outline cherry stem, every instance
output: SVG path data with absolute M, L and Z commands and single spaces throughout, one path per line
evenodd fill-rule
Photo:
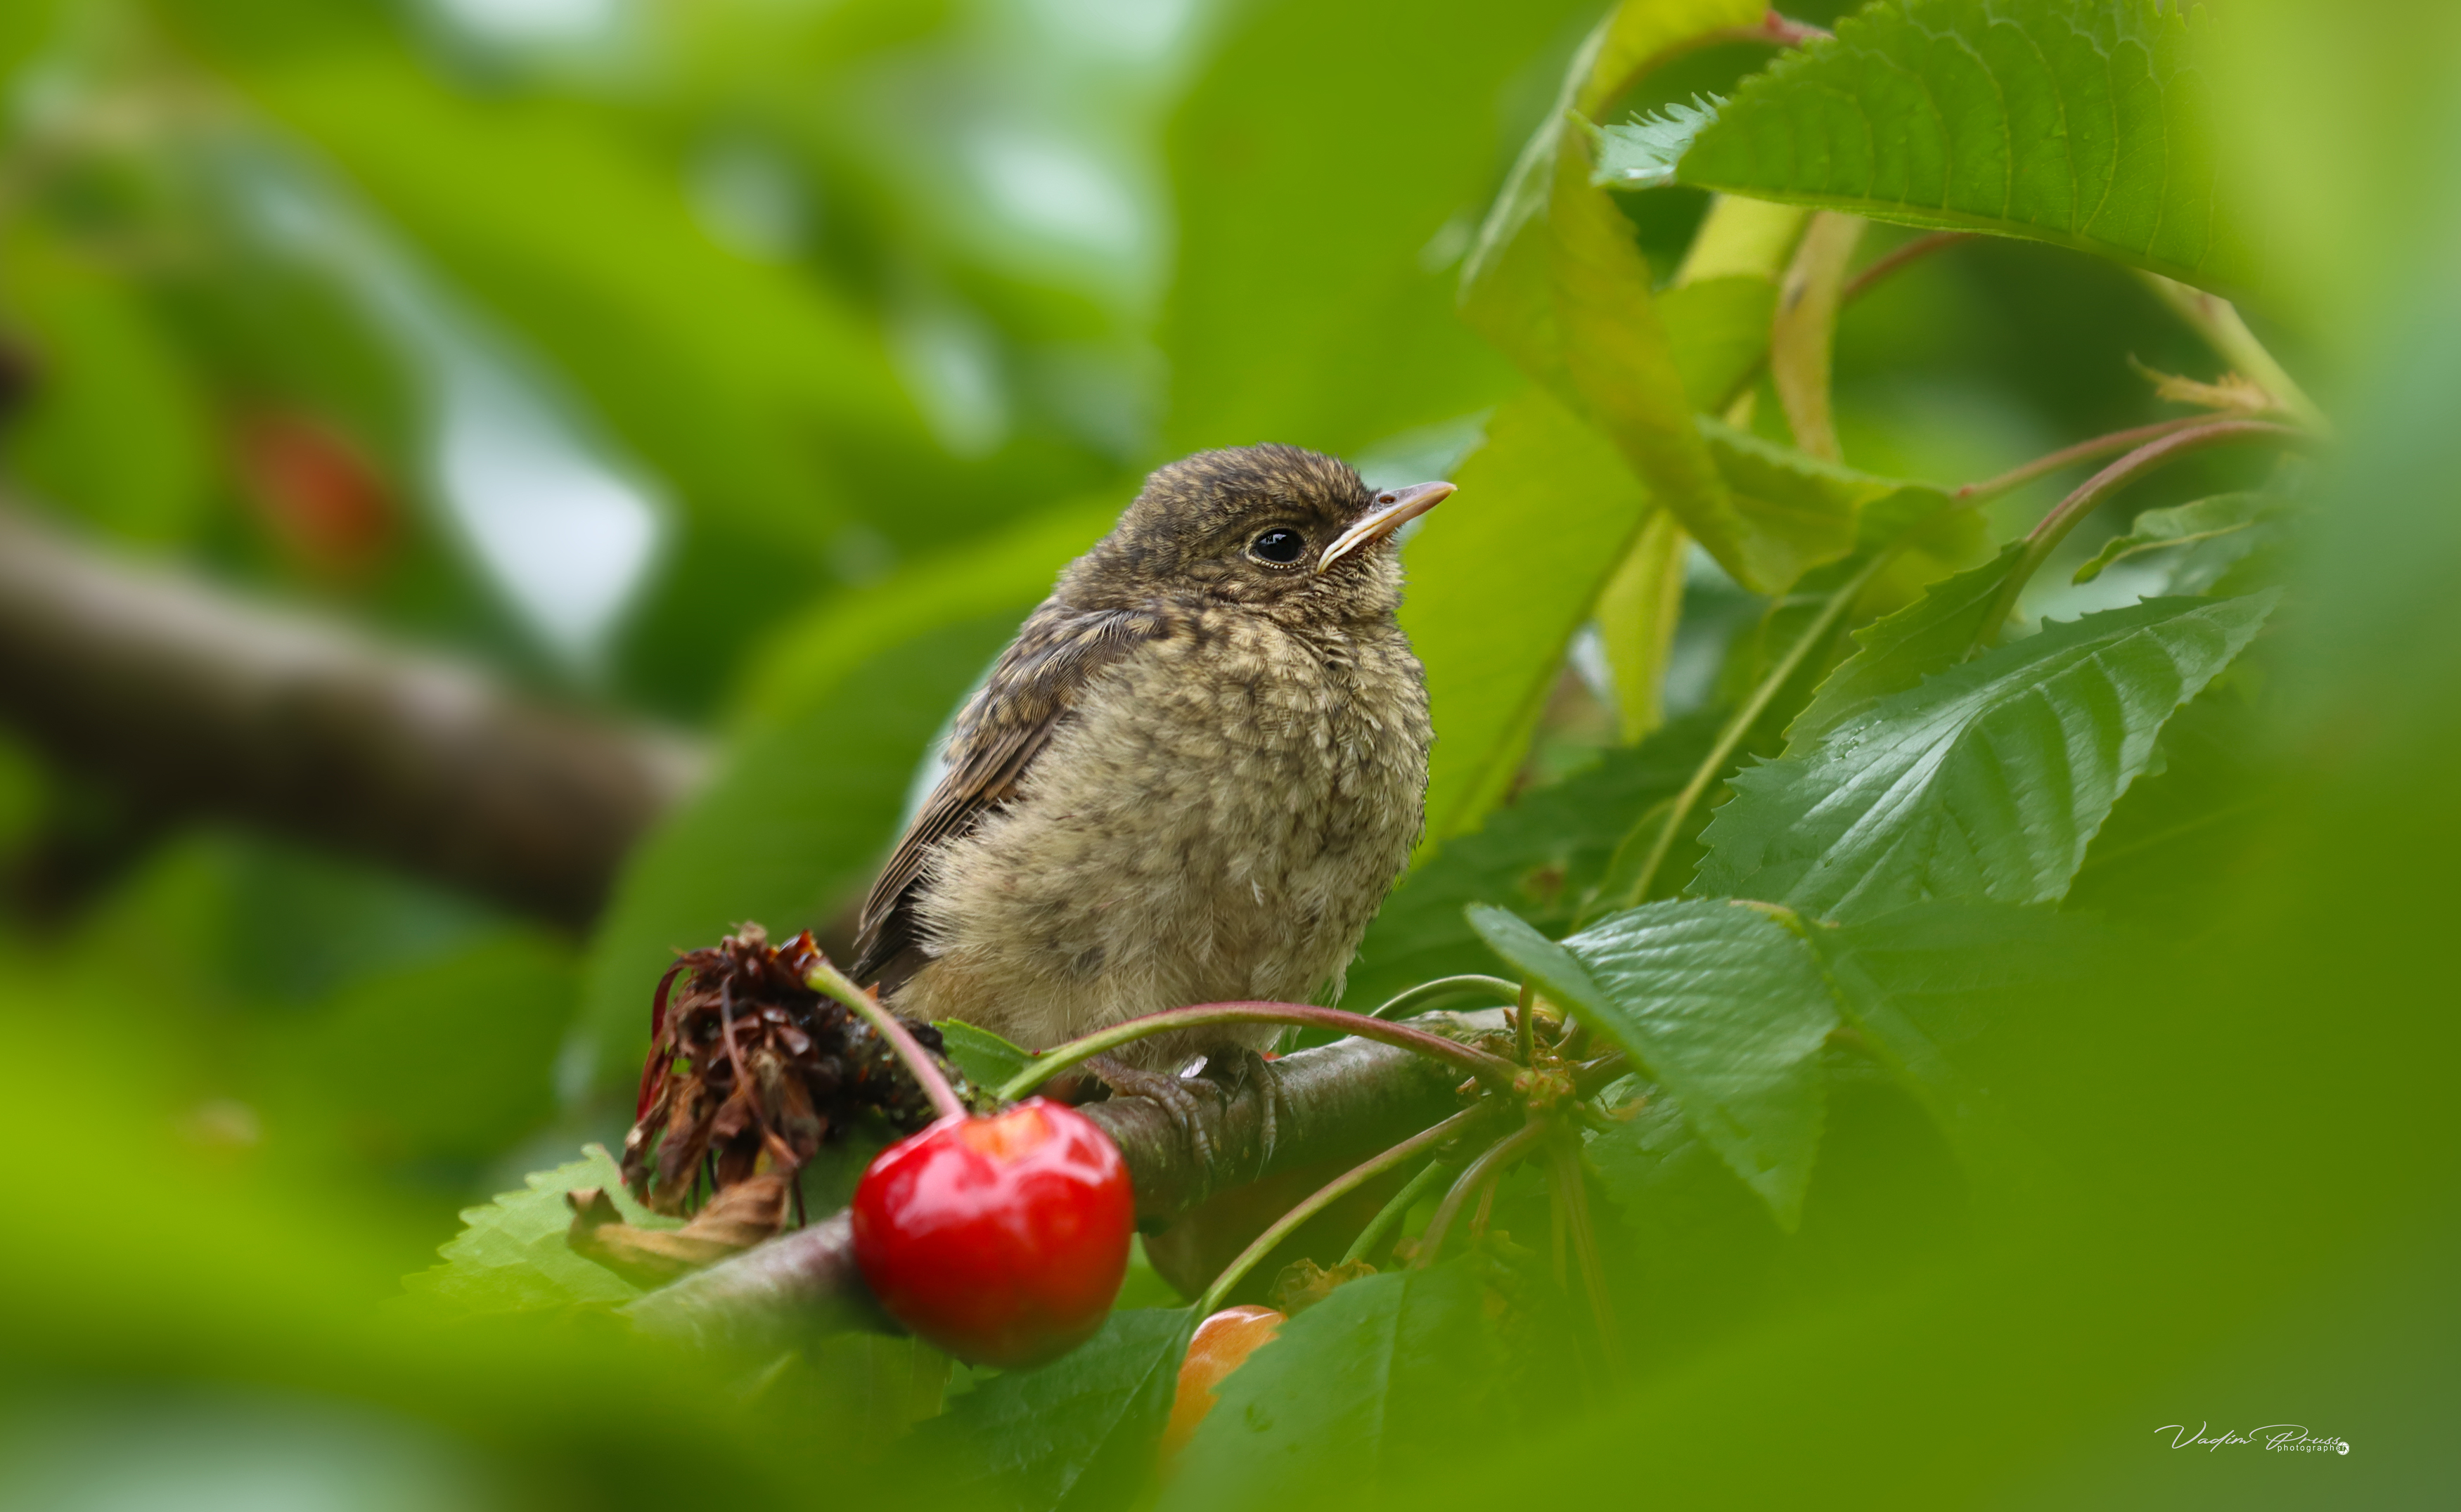
M 1336 1201 L 1373 1179 L 1450 1139 L 1466 1126 L 1487 1112 L 1484 1105 L 1463 1111 L 1379 1154 L 1338 1177 L 1296 1204 L 1256 1237 L 1215 1279 L 1199 1302 L 1195 1311 L 1201 1319 L 1219 1310 L 1223 1300 L 1253 1267 L 1294 1231 Z
M 1380 1019 L 1389 1018 L 1402 1009 L 1420 1003 L 1467 995 L 1493 995 L 1512 999 L 1520 990 L 1513 984 L 1498 977 L 1477 974 L 1463 974 L 1432 980 L 1405 990 L 1370 1012 L 1368 1016 Z
M 2210 422 L 2211 415 L 2199 415 L 2179 417 L 2090 438 L 2055 451 L 1991 479 L 1963 485 L 1954 491 L 1952 498 L 1961 502 L 1980 503 L 2004 496 L 2046 475 L 2075 463 L 2125 452 L 2168 436 Z
M 1886 567 L 1915 532 L 1910 529 L 1874 554 L 1869 563 L 1831 594 L 1808 627 L 1723 727 L 1717 741 L 1668 811 L 1643 864 L 1622 897 L 1619 907 L 1634 907 L 1642 903 L 1670 852 L 1685 820 L 1720 777 L 1754 725 L 1817 645 L 1821 644 L 1872 581 Z
M 824 960 L 811 968 L 804 981 L 809 988 L 841 1003 L 858 1014 L 890 1046 L 918 1082 L 941 1118 L 963 1118 L 970 1114 L 933 1057 L 895 1016 L 880 1006 L 874 997 Z
M 2001 584 L 1978 626 L 1974 650 L 1991 641 L 2013 610 L 2025 585 L 2068 533 L 2117 491 L 2143 475 L 2195 451 L 2241 440 L 2270 440 L 2292 443 L 2313 440 L 2311 434 L 2274 422 L 2236 418 L 2216 419 L 2199 416 L 2185 428 L 2177 428 L 2129 452 L 2081 484 L 2047 514 L 2026 537 L 2023 552 Z
M 1405 1217 L 1412 1207 L 1443 1180 L 1451 1168 L 1441 1157 L 1432 1161 L 1386 1203 L 1343 1255 L 1341 1263 L 1345 1265 L 1364 1260 Z
M 1441 1248 L 1453 1221 L 1466 1198 L 1550 1132 L 1550 1120 L 1534 1119 L 1494 1142 L 1473 1160 L 1444 1195 L 1423 1236 L 1413 1267 L 1423 1268 L 1432 1264 Z
M 1259 1001 L 1242 1001 L 1191 1006 L 1143 1015 L 1046 1051 L 998 1090 L 1001 1098 L 1016 1099 L 1073 1065 L 1142 1038 L 1174 1030 L 1233 1024 L 1273 1024 L 1330 1030 L 1410 1050 L 1466 1070 L 1493 1086 L 1509 1089 L 1517 1068 L 1509 1060 L 1426 1032 L 1361 1014 L 1306 1005 Z
M 1915 262 L 1935 252 L 1974 238 L 1977 233 L 1942 229 L 1917 236 L 1896 245 L 1862 268 L 1845 283 L 1838 296 L 1840 306 L 1851 304 L 1870 291 L 1872 287 Z
M 1587 1190 L 1577 1142 L 1559 1139 L 1552 1152 L 1552 1174 L 1556 1209 L 1570 1234 L 1585 1289 L 1598 1329 L 1598 1343 L 1610 1374 L 1620 1378 L 1624 1373 L 1624 1359 L 1602 1262 L 1589 1210 Z

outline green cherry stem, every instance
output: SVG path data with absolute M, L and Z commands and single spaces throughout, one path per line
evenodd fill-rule
M 1448 1189 L 1423 1236 L 1413 1267 L 1423 1268 L 1432 1264 L 1447 1236 L 1451 1225 L 1467 1197 L 1528 1151 L 1529 1147 L 1549 1136 L 1552 1120 L 1534 1118 L 1521 1128 L 1498 1139 L 1474 1159 Z
M 1442 1145 L 1488 1110 L 1483 1105 L 1467 1109 L 1401 1142 L 1344 1173 L 1290 1209 L 1264 1231 L 1219 1274 L 1201 1298 L 1195 1310 L 1199 1318 L 1209 1316 L 1245 1276 L 1290 1234 L 1333 1203 L 1372 1179 L 1403 1164 L 1423 1153 Z
M 1509 1088 L 1517 1068 L 1510 1061 L 1430 1033 L 1356 1013 L 1306 1005 L 1255 1001 L 1198 1005 L 1143 1015 L 1046 1051 L 998 1090 L 1002 1099 L 1019 1098 L 1056 1075 L 1092 1057 L 1145 1037 L 1174 1030 L 1233 1024 L 1273 1024 L 1323 1029 L 1396 1046 L 1451 1064 L 1498 1088 Z
M 1403 1008 L 1458 996 L 1478 995 L 1495 995 L 1507 1000 L 1514 998 L 1519 990 L 1514 984 L 1497 977 L 1478 974 L 1462 974 L 1432 980 L 1405 990 L 1373 1010 L 1368 1016 L 1382 1019 L 1391 1018 Z
M 1344 1254 L 1341 1263 L 1345 1265 L 1363 1260 L 1380 1245 L 1388 1234 L 1402 1222 L 1411 1208 L 1444 1178 L 1451 1168 L 1440 1158 L 1430 1161 L 1383 1206 Z
M 1610 1374 L 1620 1380 L 1625 1369 L 1619 1334 L 1589 1206 L 1578 1139 L 1556 1139 L 1551 1152 L 1551 1182 L 1555 1203 L 1567 1229 L 1598 1331 L 1598 1344 Z
M 1830 594 L 1814 619 L 1725 725 L 1709 754 L 1703 758 L 1667 814 L 1644 862 L 1616 906 L 1633 907 L 1644 902 L 1686 819 L 1725 769 L 1750 730 L 1817 645 L 1823 642 L 1872 580 L 1889 564 L 1913 532 L 1909 531 L 1874 554 L 1869 563 Z
M 881 1007 L 875 998 L 824 960 L 810 969 L 804 983 L 814 990 L 834 999 L 861 1016 L 888 1044 L 917 1080 L 941 1118 L 967 1118 L 968 1112 L 933 1058 L 896 1017 Z

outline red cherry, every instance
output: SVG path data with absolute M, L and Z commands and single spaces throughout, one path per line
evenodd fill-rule
M 945 1119 L 884 1151 L 866 1170 L 851 1203 L 855 1257 L 874 1295 L 891 1316 L 932 1345 L 971 1363 L 1016 1369 L 1063 1354 L 1100 1329 L 1124 1277 L 1134 1222 L 1134 1199 L 1125 1164 L 1110 1139 L 1085 1116 L 1038 1097 L 995 1117 Z
M 1161 1455 L 1166 1465 L 1177 1457 L 1217 1402 L 1217 1388 L 1255 1349 L 1273 1337 L 1286 1319 L 1281 1311 L 1255 1306 L 1238 1306 L 1214 1313 L 1202 1322 L 1192 1335 L 1178 1376 L 1177 1390 L 1162 1440 Z

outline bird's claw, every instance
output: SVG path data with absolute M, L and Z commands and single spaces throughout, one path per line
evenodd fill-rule
M 1209 1187 L 1215 1161 L 1212 1142 L 1204 1126 L 1203 1108 L 1186 1083 L 1177 1075 L 1135 1068 L 1109 1054 L 1089 1057 L 1084 1066 L 1115 1093 L 1147 1097 L 1163 1109 L 1197 1159 L 1200 1169 L 1207 1173 Z
M 1276 1148 L 1278 1114 L 1281 1102 L 1280 1079 L 1273 1074 L 1269 1059 L 1256 1049 L 1243 1047 L 1235 1056 L 1220 1055 L 1209 1057 L 1204 1077 L 1221 1092 L 1227 1102 L 1234 1099 L 1252 1080 L 1258 1085 L 1261 1101 L 1258 1153 L 1252 1180 L 1262 1178 L 1269 1170 Z

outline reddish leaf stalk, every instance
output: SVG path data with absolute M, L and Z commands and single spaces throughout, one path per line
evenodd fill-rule
M 2046 514 L 2026 538 L 2024 551 L 1992 600 L 1978 628 L 1974 650 L 1990 643 L 2012 611 L 2025 585 L 2069 532 L 2117 491 L 2139 478 L 2184 456 L 2218 445 L 2251 440 L 2296 444 L 2314 439 L 2307 432 L 2273 422 L 2239 418 L 2215 419 L 2199 416 L 2183 429 L 2178 427 L 2131 451 L 2087 479 Z
M 1173 1030 L 1230 1024 L 1275 1024 L 1326 1030 L 1389 1044 L 1455 1065 L 1498 1089 L 1509 1088 L 1516 1069 L 1511 1061 L 1424 1031 L 1358 1013 L 1305 1005 L 1263 1001 L 1241 1001 L 1190 1006 L 1143 1015 L 1051 1049 L 998 1090 L 1003 1098 L 1017 1098 L 1067 1068 L 1138 1039 Z
M 1959 486 L 1950 497 L 1961 502 L 1980 503 L 2006 495 L 2046 475 L 2074 464 L 2128 451 L 2165 437 L 2209 423 L 2212 416 L 2200 415 L 2180 417 L 2090 438 L 2055 451 L 1991 479 Z
M 1875 286 L 1915 262 L 1935 252 L 1974 238 L 1974 232 L 1944 230 L 1926 233 L 1904 242 L 1872 262 L 1847 281 L 1839 294 L 1840 306 L 1851 304 Z

